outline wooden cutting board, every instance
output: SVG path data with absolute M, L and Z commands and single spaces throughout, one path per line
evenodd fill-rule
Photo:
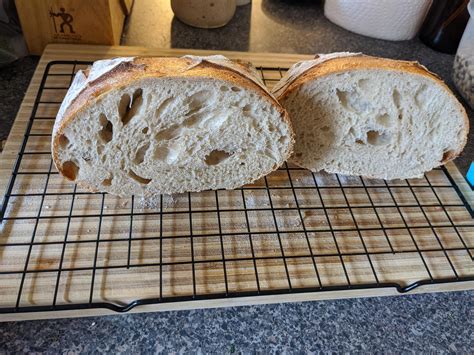
M 288 67 L 297 61 L 312 58 L 304 55 L 149 49 L 134 47 L 112 47 L 77 45 L 50 45 L 43 54 L 24 99 L 0 160 L 0 191 L 6 191 L 32 114 L 33 119 L 6 209 L 5 219 L 0 226 L 0 311 L 18 311 L 12 314 L 0 314 L 0 320 L 50 318 L 110 314 L 111 309 L 93 308 L 90 304 L 107 303 L 120 307 L 138 299 L 154 299 L 158 303 L 131 308 L 136 312 L 368 296 L 396 295 L 407 286 L 422 280 L 432 280 L 432 284 L 412 289 L 411 293 L 473 289 L 473 270 L 474 223 L 466 205 L 473 204 L 474 195 L 453 163 L 429 173 L 422 179 L 389 182 L 312 173 L 289 164 L 266 178 L 238 190 L 187 194 L 144 202 L 137 199 L 122 199 L 107 195 L 87 193 L 69 184 L 56 173 L 49 156 L 51 130 L 57 110 L 70 82 L 72 72 L 85 67 L 86 63 L 73 64 L 69 61 L 90 61 L 117 56 L 158 55 L 166 56 L 223 54 L 230 58 L 250 61 L 257 67 L 268 86 L 273 86 Z M 456 277 L 469 281 L 449 283 L 436 282 Z M 81 304 L 82 310 L 57 310 Z M 456 190 L 455 185 L 462 193 L 464 202 Z M 19 313 L 25 309 L 38 312 Z

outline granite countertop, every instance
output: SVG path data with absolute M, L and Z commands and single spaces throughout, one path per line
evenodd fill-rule
M 354 299 L 188 311 L 123 315 L 89 318 L 7 323 L 0 323 L 0 353 L 25 351 L 48 352 L 110 351 L 119 352 L 166 352 L 237 353 L 281 351 L 359 351 L 470 352 L 474 347 L 472 332 L 474 325 L 473 307 L 474 295 L 472 291 L 359 299 Z M 328 22 L 322 14 L 321 4 L 316 1 L 254 0 L 252 4 L 238 8 L 236 15 L 226 27 L 213 30 L 194 29 L 181 23 L 173 17 L 168 1 L 142 0 L 135 2 L 133 13 L 126 26 L 122 40 L 122 44 L 153 47 L 196 48 L 260 52 L 321 53 L 336 51 L 361 51 L 367 54 L 419 61 L 438 74 L 453 88 L 451 77 L 453 56 L 435 52 L 418 41 L 390 42 L 363 37 L 344 30 Z M 0 140 L 5 139 L 38 60 L 35 56 L 20 60 L 0 70 Z M 456 163 L 464 174 L 474 154 L 473 130 L 471 130 L 468 146 Z M 474 114 L 468 111 L 472 126 Z

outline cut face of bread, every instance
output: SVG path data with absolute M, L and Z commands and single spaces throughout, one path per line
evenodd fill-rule
M 387 179 L 419 177 L 425 172 L 456 157 L 461 151 L 466 142 L 468 123 L 465 110 L 446 86 L 432 74 L 418 64 L 361 56 L 344 56 L 323 61 L 296 76 L 294 71 L 291 79 L 279 84 L 278 98 L 290 115 L 296 135 L 296 143 L 292 160 L 297 164 L 310 170 Z
M 289 157 L 293 143 L 293 134 L 285 112 L 271 95 L 266 92 L 256 83 L 239 72 L 204 61 L 195 66 L 194 59 L 139 58 L 115 68 L 103 77 L 89 84 L 72 102 L 57 123 L 53 137 L 53 157 L 58 170 L 66 177 L 93 191 L 103 191 L 122 196 L 134 194 L 149 196 L 162 193 L 168 194 L 221 188 L 232 189 L 253 181 L 277 168 Z

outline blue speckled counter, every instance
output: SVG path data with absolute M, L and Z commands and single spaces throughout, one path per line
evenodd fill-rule
M 378 351 L 451 352 L 470 353 L 474 347 L 472 332 L 474 328 L 474 292 L 446 293 L 377 298 L 355 299 L 219 309 L 124 315 L 91 318 L 5 323 L 0 324 L 0 352 L 24 352 L 28 351 L 52 353 L 63 352 L 121 352 L 238 353 L 282 351 L 294 352 L 339 351 Z M 416 40 L 397 43 L 371 39 L 350 33 L 329 23 L 322 14 L 321 5 L 316 1 L 254 0 L 252 6 L 241 7 L 229 25 L 218 30 L 199 30 L 187 26 L 174 19 L 167 1 L 139 0 L 136 4 L 123 36 L 122 44 L 155 47 L 198 48 L 266 52 L 310 53 L 340 51 L 361 51 L 368 54 L 419 61 L 440 75 L 452 87 L 451 75 L 453 56 L 435 52 Z M 0 71 L 0 138 L 5 139 L 37 62 L 37 58 L 26 58 Z M 468 144 L 462 156 L 455 161 L 464 173 L 474 154 L 474 138 L 471 130 Z M 472 123 L 474 112 L 468 111 Z

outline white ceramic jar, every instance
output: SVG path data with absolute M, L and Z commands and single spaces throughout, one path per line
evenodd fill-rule
M 458 47 L 454 62 L 453 71 L 453 80 L 458 90 L 465 99 L 471 108 L 474 109 L 474 17 L 474 1 L 471 0 L 468 6 L 468 9 L 471 17 L 467 25 L 460 43 Z
M 232 18 L 236 9 L 236 0 L 171 0 L 171 6 L 174 13 L 182 22 L 195 27 L 206 28 L 215 28 L 225 26 Z
M 395 41 L 412 39 L 416 36 L 431 5 L 432 0 L 326 0 L 324 7 L 324 14 L 330 21 L 350 31 L 367 36 L 382 39 Z

